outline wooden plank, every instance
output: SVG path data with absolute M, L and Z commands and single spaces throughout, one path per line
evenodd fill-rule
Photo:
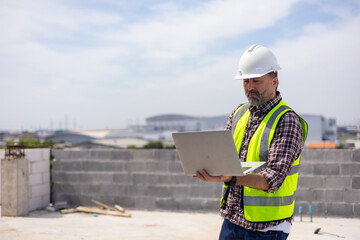
M 124 213 L 125 211 L 126 210 L 122 207 L 118 205 L 114 205 L 114 208 L 118 211 Z
M 118 211 L 114 208 L 105 204 L 95 200 L 91 200 L 94 204 L 98 205 L 106 209 L 113 210 L 111 211 L 116 211 L 116 212 Z
M 77 210 L 73 208 L 69 208 L 71 209 L 61 209 L 60 212 L 62 214 L 73 213 L 77 212 Z
M 97 207 L 88 207 L 80 206 L 75 209 L 80 212 L 93 213 L 98 214 L 109 215 L 123 217 L 131 217 L 131 214 L 125 213 L 121 213 L 117 211 L 107 210 L 101 209 Z

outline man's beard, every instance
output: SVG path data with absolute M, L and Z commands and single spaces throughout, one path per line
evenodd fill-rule
M 248 92 L 246 96 L 247 96 L 248 102 L 249 100 L 250 105 L 254 106 L 258 106 L 262 104 L 262 98 L 261 94 L 257 91 L 254 91 L 252 90 Z M 256 95 L 256 97 L 250 97 L 250 93 L 251 95 L 252 93 Z

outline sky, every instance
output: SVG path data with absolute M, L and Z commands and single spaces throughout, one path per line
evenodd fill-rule
M 360 0 L 354 0 L 183 0 L 172 1 L 160 0 L 32 0 L 0 0 L 0 130 L 71 129 L 119 129 L 135 124 L 144 124 L 146 118 L 161 114 L 182 114 L 196 116 L 212 116 L 227 115 L 241 103 L 247 102 L 241 80 L 233 80 L 236 73 L 240 56 L 251 44 L 260 44 L 267 47 L 275 54 L 282 69 L 279 73 L 279 89 L 285 102 L 300 114 L 314 114 L 336 119 L 338 125 L 358 124 L 360 116 L 360 80 L 358 71 L 360 67 Z

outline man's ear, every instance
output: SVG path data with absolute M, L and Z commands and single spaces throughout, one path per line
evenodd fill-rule
M 272 80 L 272 85 L 276 90 L 279 83 L 278 77 L 274 77 Z

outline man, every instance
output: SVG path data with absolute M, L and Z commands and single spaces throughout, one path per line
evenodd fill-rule
M 307 134 L 307 124 L 291 108 L 286 105 L 277 89 L 279 83 L 277 71 L 281 69 L 274 54 L 268 49 L 259 45 L 253 45 L 240 57 L 239 71 L 235 79 L 242 79 L 245 94 L 249 102 L 241 105 L 233 111 L 228 120 L 226 129 L 232 131 L 235 144 L 241 161 L 267 161 L 266 168 L 260 172 L 241 176 L 210 176 L 205 170 L 197 173 L 196 177 L 204 181 L 217 182 L 224 182 L 224 193 L 221 203 L 220 213 L 224 220 L 220 234 L 219 239 L 286 239 L 290 231 L 292 217 L 294 210 L 294 196 L 297 185 L 299 161 L 301 150 Z

